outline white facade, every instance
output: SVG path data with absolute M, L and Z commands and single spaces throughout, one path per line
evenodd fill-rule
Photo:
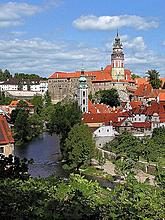
M 134 115 L 134 117 L 132 118 L 132 122 L 145 122 L 146 120 L 146 115 L 144 114 L 138 114 Z
M 21 84 L 21 88 L 22 86 L 21 90 L 24 91 L 31 91 L 45 93 L 48 89 L 48 82 L 43 80 L 38 81 L 38 82 L 31 80 L 29 85 L 26 81 L 22 81 Z M 1 92 L 6 91 L 19 91 L 19 87 L 18 83 L 14 82 L 16 83 L 8 83 L 8 81 L 4 82 L 1 82 L 0 85 L 0 90 Z
M 40 91 L 44 93 L 48 91 L 48 81 L 40 81 Z
M 79 81 L 78 96 L 78 105 L 79 105 L 82 112 L 88 112 L 88 87 L 86 77 L 83 75 L 81 75 Z
M 94 136 L 97 137 L 107 137 L 105 136 L 116 137 L 114 136 L 119 134 L 118 133 L 116 130 L 114 130 L 112 125 L 104 126 L 104 125 L 98 128 L 98 129 L 94 131 Z
M 107 125 L 109 126 L 102 125 L 104 126 L 100 126 L 97 130 L 94 131 L 93 136 L 95 141 L 96 147 L 101 148 L 103 148 L 105 144 L 109 142 L 115 138 L 115 136 L 119 134 L 116 130 L 114 130 L 112 125 Z

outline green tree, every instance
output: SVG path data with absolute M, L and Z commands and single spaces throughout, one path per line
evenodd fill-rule
M 118 184 L 110 190 L 101 187 L 98 182 L 89 181 L 78 174 L 69 176 L 68 181 L 58 181 L 53 177 L 47 179 L 35 178 L 30 178 L 27 181 L 6 179 L 0 181 L 0 215 L 1 219 L 38 219 L 42 220 L 53 219 L 57 220 L 62 219 L 88 220 L 95 219 L 103 220 L 108 219 L 133 220 L 153 220 L 164 219 L 165 215 L 165 208 L 164 189 L 137 182 L 131 173 L 123 184 Z
M 13 179 L 20 179 L 24 180 L 29 178 L 28 169 L 28 164 L 32 162 L 32 160 L 28 160 L 24 158 L 25 159 L 21 160 L 17 157 L 16 156 L 10 155 L 7 157 L 3 156 L 5 155 L 0 154 L 0 180 L 8 178 Z
M 4 71 L 1 69 L 0 70 L 0 79 L 1 81 L 5 81 L 10 78 L 13 76 L 10 74 L 10 73 L 7 69 Z
M 109 90 L 103 90 L 96 92 L 95 96 L 97 100 L 99 100 L 100 103 L 103 103 L 107 105 L 110 105 L 111 107 L 116 106 L 116 107 L 120 105 L 119 97 L 118 93 L 116 89 L 111 89 Z
M 45 107 L 47 107 L 51 105 L 52 104 L 51 99 L 51 97 L 48 91 L 47 90 L 44 96 L 44 101 Z
M 127 132 L 123 132 L 123 133 L 110 142 L 105 145 L 105 149 L 109 150 L 113 152 L 122 157 L 130 158 L 131 159 L 137 161 L 141 155 L 143 150 L 143 145 L 140 140 L 136 137 L 134 137 L 131 133 Z
M 30 124 L 28 120 L 28 111 L 27 113 L 24 109 L 20 109 L 20 111 L 19 111 L 15 120 L 14 129 L 14 138 L 16 142 L 16 144 L 20 145 L 24 143 L 25 142 L 29 141 L 31 138 L 31 129 Z
M 44 121 L 48 124 L 52 123 L 51 122 L 51 118 L 54 111 L 55 107 L 54 105 L 50 105 L 44 108 L 43 109 L 41 113 L 41 116 Z
M 36 96 L 38 95 L 34 96 L 31 100 L 32 105 L 33 104 L 35 108 L 35 112 L 39 115 L 40 115 L 43 109 L 43 107 L 44 103 L 43 105 L 43 100 L 42 96 Z
M 82 113 L 79 107 L 77 102 L 73 101 L 69 101 L 65 102 L 60 102 L 56 104 L 50 118 L 50 122 L 48 126 L 49 128 L 49 132 L 51 133 L 55 132 L 56 133 L 60 136 L 60 141 L 61 151 L 63 155 L 63 149 L 65 140 L 68 136 L 68 134 L 73 126 L 76 124 L 81 123 L 81 119 Z
M 26 110 L 26 112 L 29 112 L 25 109 L 29 106 L 28 105 L 24 100 L 20 100 L 18 103 L 16 108 L 12 110 L 11 115 L 11 120 L 14 124 L 15 122 L 15 121 L 20 110 L 23 111 L 21 110 Z
M 43 130 L 43 122 L 41 117 L 36 113 L 32 114 L 34 115 L 29 116 L 28 120 L 31 128 L 31 136 L 32 136 L 34 137 L 39 135 Z
M 138 78 L 142 78 L 140 76 L 136 74 L 132 74 L 131 77 L 133 79 Z
M 15 121 L 20 110 L 19 108 L 15 108 L 17 109 L 13 109 L 11 113 L 11 119 L 12 123 L 15 123 Z
M 162 82 L 159 78 L 159 72 L 155 70 L 151 70 L 153 69 L 149 70 L 145 73 L 148 75 L 150 84 L 152 85 L 153 89 L 159 89 L 161 85 L 161 81 Z
M 19 73 L 15 73 L 14 76 L 14 78 L 21 79 L 39 79 L 42 78 L 38 75 L 36 74 L 31 74 Z
M 5 97 L 5 93 L 0 91 L 0 105 L 9 105 L 13 99 L 9 97 Z
M 27 102 L 23 100 L 20 100 L 17 105 L 17 108 L 21 108 L 26 109 L 28 106 Z
M 68 137 L 65 142 L 64 147 L 64 158 L 66 161 L 66 165 L 64 166 L 71 170 L 76 170 L 78 171 L 81 166 L 85 164 L 89 164 L 90 161 L 94 155 L 94 147 L 95 145 L 93 140 L 93 136 L 91 131 L 88 127 L 87 125 L 81 124 L 83 125 L 76 124 L 71 130 L 68 135 Z

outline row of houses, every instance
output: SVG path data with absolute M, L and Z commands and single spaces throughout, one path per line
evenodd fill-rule
M 125 131 L 131 132 L 135 136 L 142 138 L 147 136 L 150 137 L 154 128 L 165 127 L 165 92 L 161 100 L 152 100 L 149 104 L 145 104 L 141 101 L 134 101 L 122 103 L 121 107 L 115 108 L 108 107 L 104 104 L 94 104 L 88 101 L 88 113 L 83 113 L 82 121 L 87 124 L 93 131 L 94 136 L 96 141 L 96 145 L 102 148 L 105 143 L 111 140 L 117 135 Z
M 34 96 L 35 95 L 41 95 L 45 94 L 46 91 L 48 91 L 48 84 L 47 80 L 35 79 L 23 79 L 13 78 L 9 78 L 8 80 L 0 82 L 0 92 L 4 92 L 6 96 L 18 98 L 26 98 L 28 99 Z

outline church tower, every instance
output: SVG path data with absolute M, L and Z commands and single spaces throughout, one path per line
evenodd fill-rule
M 124 72 L 124 59 L 123 46 L 121 42 L 120 43 L 120 38 L 118 34 L 118 30 L 117 33 L 117 34 L 115 38 L 115 42 L 113 44 L 113 50 L 111 56 L 111 62 L 112 70 L 111 75 L 112 73 L 112 78 L 115 80 L 125 79 Z
M 78 103 L 82 112 L 88 112 L 88 87 L 86 78 L 84 74 L 84 69 L 81 70 L 81 75 L 79 79 L 78 95 Z

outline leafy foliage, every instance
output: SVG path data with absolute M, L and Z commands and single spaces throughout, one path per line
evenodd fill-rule
M 0 70 L 0 81 L 4 81 L 12 77 L 12 75 L 10 73 L 7 69 L 4 71 L 1 69 Z
M 107 105 L 110 105 L 111 107 L 116 106 L 116 107 L 120 105 L 119 97 L 118 93 L 116 89 L 111 89 L 109 90 L 103 90 L 96 92 L 95 97 L 100 103 L 103 103 Z
M 20 145 L 25 142 L 31 139 L 30 128 L 30 124 L 28 120 L 28 111 L 27 113 L 24 109 L 20 109 L 15 120 L 14 129 L 14 138 L 16 141 L 18 145 Z
M 15 73 L 14 76 L 14 78 L 21 79 L 41 79 L 41 77 L 39 75 L 35 74 L 31 74 L 19 73 Z
M 159 78 L 159 72 L 155 70 L 151 70 L 153 69 L 149 70 L 145 73 L 148 75 L 150 83 L 154 89 L 159 89 L 161 85 L 161 80 Z
M 42 97 L 43 96 L 36 96 L 38 95 L 34 96 L 31 100 L 32 105 L 33 104 L 35 108 L 35 112 L 40 115 L 44 106 L 44 101 Z
M 1 219 L 38 219 L 42 220 L 53 219 L 87 219 L 85 220 L 94 219 L 122 219 L 120 220 L 130 219 L 141 220 L 145 219 L 152 220 L 163 219 L 165 216 L 165 207 L 164 190 L 159 188 L 153 187 L 143 183 L 138 183 L 132 175 L 128 176 L 126 183 L 118 185 L 110 191 L 101 187 L 97 182 L 89 181 L 78 175 L 71 175 L 67 182 L 62 181 L 58 181 L 54 178 L 42 179 L 30 179 L 27 181 L 5 179 L 0 182 L 0 215 Z
M 28 119 L 30 126 L 30 132 L 32 137 L 38 136 L 43 130 L 43 122 L 40 116 L 36 113 L 34 113 L 34 114 L 28 117 Z
M 106 149 L 111 151 L 117 154 L 118 155 L 130 158 L 134 160 L 138 160 L 140 155 L 141 155 L 142 148 L 140 140 L 132 135 L 132 134 L 127 132 L 123 132 L 122 134 L 117 137 L 105 146 Z
M 60 134 L 60 141 L 61 151 L 63 155 L 64 149 L 64 144 L 65 140 L 68 136 L 68 134 L 73 126 L 76 124 L 81 123 L 81 116 L 82 114 L 77 102 L 73 101 L 69 101 L 67 102 L 60 102 L 56 104 L 50 118 L 50 122 L 48 126 L 49 128 L 50 133 L 56 132 L 59 136 Z
M 94 145 L 92 133 L 88 127 L 89 126 L 81 124 L 83 125 L 76 124 L 71 130 L 68 135 L 68 137 L 65 141 L 64 148 L 64 158 L 66 161 L 65 167 L 67 166 L 68 169 L 73 170 L 79 170 L 80 167 L 85 164 L 89 164 L 89 163 L 91 159 L 94 154 L 94 149 L 95 143 Z
M 44 96 L 44 107 L 47 107 L 51 105 L 52 104 L 51 101 L 51 97 L 48 91 L 47 90 Z
M 165 142 L 165 128 L 155 128 L 153 132 L 152 138 L 145 138 L 141 140 L 136 137 L 134 137 L 131 133 L 125 132 L 117 137 L 113 140 L 104 146 L 106 147 L 104 148 L 115 153 L 120 156 L 122 156 L 138 161 L 140 156 L 142 157 L 149 162 L 150 161 L 154 162 L 158 162 L 161 157 L 165 159 L 165 148 L 164 150 Z
M 133 79 L 138 78 L 142 78 L 140 76 L 136 74 L 132 74 L 131 77 Z
M 14 98 L 7 97 L 6 98 L 4 92 L 1 92 L 0 90 L 0 105 L 9 105 L 13 99 Z
M 11 155 L 10 155 L 7 157 L 3 156 L 5 155 L 0 154 L 0 180 L 8 178 L 13 179 L 20 179 L 24 180 L 29 178 L 28 169 L 28 164 L 32 161 L 28 161 L 27 159 L 20 160 L 18 157 Z

